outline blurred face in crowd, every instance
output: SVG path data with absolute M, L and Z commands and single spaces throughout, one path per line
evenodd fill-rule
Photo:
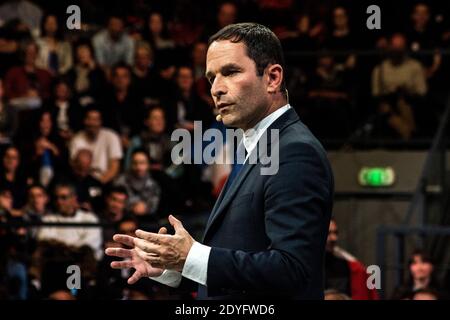
M 166 124 L 165 119 L 165 115 L 163 110 L 159 108 L 156 108 L 150 111 L 149 112 L 148 117 L 146 121 L 146 124 L 149 129 L 152 133 L 159 134 L 164 133 Z
M 70 95 L 70 90 L 67 84 L 63 82 L 61 82 L 57 84 L 55 88 L 55 95 L 57 100 L 61 101 L 65 101 L 69 99 Z
M 327 251 L 332 252 L 334 249 L 338 240 L 338 228 L 336 222 L 332 219 L 330 222 L 326 245 L 326 249 Z
M 37 213 L 44 213 L 48 202 L 48 197 L 44 189 L 40 187 L 32 187 L 29 191 L 28 198 L 30 207 Z
M 425 280 L 430 279 L 433 271 L 433 267 L 432 263 L 428 261 L 424 261 L 423 257 L 420 255 L 417 255 L 413 256 L 412 261 L 410 265 L 410 272 L 413 279 L 421 281 Z
M 297 30 L 301 33 L 306 33 L 309 31 L 310 25 L 310 21 L 309 16 L 305 15 L 302 15 L 297 21 Z
M 73 215 L 77 207 L 77 200 L 76 196 L 72 190 L 68 187 L 62 186 L 64 187 L 57 187 L 55 191 L 55 195 L 56 207 L 59 213 L 65 216 L 69 216 Z
M 72 164 L 75 172 L 82 175 L 86 175 L 89 173 L 92 163 L 92 155 L 91 151 L 84 149 L 83 149 L 79 151 L 78 152 L 73 160 Z
M 265 70 L 263 77 L 258 75 L 255 62 L 247 55 L 246 46 L 243 42 L 236 43 L 226 40 L 221 41 L 214 41 L 210 46 L 207 53 L 207 61 L 206 76 L 211 85 L 211 94 L 222 118 L 222 122 L 227 126 L 236 127 L 246 130 L 253 127 L 259 120 L 263 118 L 270 108 L 269 93 L 265 82 L 267 74 Z
M 228 25 L 232 24 L 236 22 L 237 13 L 237 9 L 235 5 L 231 3 L 225 3 L 220 6 L 217 18 L 218 24 L 219 27 L 222 28 Z
M 207 44 L 202 42 L 200 42 L 195 44 L 192 54 L 193 62 L 194 65 L 203 67 L 205 65 L 207 49 Z
M 190 68 L 186 67 L 180 67 L 178 71 L 177 78 L 177 82 L 178 86 L 182 92 L 190 92 L 192 88 L 194 83 L 194 79 L 192 70 Z
M 26 46 L 25 51 L 25 64 L 28 65 L 35 65 L 35 63 L 37 56 L 38 52 L 38 48 L 36 44 L 34 43 L 30 43 Z
M 399 64 L 403 61 L 405 57 L 407 44 L 406 39 L 403 35 L 399 34 L 397 34 L 392 36 L 390 44 L 390 52 L 391 60 L 393 64 Z
M 102 120 L 100 112 L 95 110 L 90 110 L 86 115 L 84 122 L 86 132 L 91 138 L 95 138 L 98 134 L 101 128 L 102 124 Z
M 118 233 L 123 234 L 125 234 L 134 237 L 135 235 L 135 231 L 136 231 L 138 227 L 135 221 L 133 220 L 125 220 L 119 224 L 118 231 Z
M 128 89 L 131 83 L 131 79 L 130 72 L 127 68 L 125 68 L 120 67 L 115 69 L 113 76 L 112 82 L 115 89 L 119 91 L 124 91 Z
M 0 192 L 0 208 L 3 209 L 10 210 L 13 206 L 14 199 L 13 198 L 11 191 L 7 190 L 4 190 Z
M 75 298 L 69 291 L 65 290 L 61 290 L 53 292 L 49 295 L 48 299 L 51 300 L 65 301 L 72 300 L 76 300 Z
M 119 39 L 122 34 L 124 30 L 124 25 L 123 20 L 117 17 L 111 17 L 108 24 L 108 31 L 111 38 L 115 40 Z
M 46 34 L 50 36 L 55 34 L 57 32 L 58 28 L 58 22 L 56 16 L 52 15 L 48 15 L 50 16 L 47 16 L 44 25 L 44 29 L 46 33 Z
M 425 28 L 429 21 L 430 17 L 429 7 L 425 4 L 417 4 L 414 8 L 412 15 L 412 19 L 415 26 L 415 27 L 420 29 Z
M 131 166 L 131 170 L 134 175 L 138 177 L 144 177 L 148 174 L 149 168 L 149 163 L 148 158 L 144 153 L 140 152 L 133 154 L 133 156 Z
M 76 54 L 78 60 L 80 64 L 85 65 L 89 65 L 92 61 L 92 53 L 90 47 L 86 45 L 81 45 L 77 47 Z
M 415 293 L 412 300 L 438 300 L 438 297 L 434 294 L 430 292 L 418 292 L 416 293 Z
M 157 13 L 152 13 L 149 17 L 148 23 L 149 29 L 152 34 L 157 35 L 161 34 L 161 33 L 163 29 L 163 19 L 161 14 Z
M 125 193 L 119 192 L 111 192 L 106 199 L 107 211 L 113 221 L 116 221 L 121 220 L 124 214 L 124 210 L 126 206 L 127 199 L 127 195 Z
M 334 9 L 333 14 L 333 20 L 334 24 L 337 29 L 344 29 L 348 27 L 348 18 L 347 13 L 345 9 L 341 7 L 338 7 Z
M 4 84 L 2 79 L 0 79 L 0 101 L 4 96 Z
M 52 121 L 51 114 L 48 112 L 46 112 L 42 114 L 39 124 L 40 131 L 41 135 L 45 136 L 45 137 L 49 136 L 52 129 Z
M 136 49 L 135 60 L 136 67 L 139 69 L 145 70 L 146 69 L 151 65 L 152 61 L 152 53 L 150 48 L 148 47 L 141 46 Z
M 334 58 L 330 55 L 326 55 L 319 57 L 318 66 L 326 70 L 331 70 L 334 65 Z
M 11 147 L 6 150 L 3 160 L 3 165 L 5 169 L 6 172 L 12 172 L 16 171 L 19 165 L 20 159 L 19 151 L 15 148 Z

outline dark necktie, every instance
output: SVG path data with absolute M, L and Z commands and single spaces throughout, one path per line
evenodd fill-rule
M 247 151 L 244 146 L 242 141 L 238 146 L 237 150 L 234 155 L 234 160 L 232 165 L 232 169 L 229 175 L 227 182 L 225 186 L 224 194 L 226 193 L 231 186 L 234 180 L 238 175 L 244 165 L 246 154 L 247 156 Z M 238 159 L 237 154 L 238 156 L 239 152 L 244 152 L 244 158 L 242 159 Z

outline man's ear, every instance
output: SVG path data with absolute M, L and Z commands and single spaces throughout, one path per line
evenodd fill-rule
M 267 76 L 267 91 L 270 95 L 279 91 L 282 83 L 284 74 L 283 73 L 283 69 L 281 65 L 279 64 L 272 64 L 274 65 L 269 65 L 266 70 Z

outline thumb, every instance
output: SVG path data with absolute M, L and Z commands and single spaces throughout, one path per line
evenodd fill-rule
M 160 234 L 167 234 L 167 228 L 163 227 L 161 227 L 158 232 Z
M 176 219 L 173 215 L 169 215 L 168 219 L 170 224 L 174 227 L 176 233 L 184 228 L 180 220 Z

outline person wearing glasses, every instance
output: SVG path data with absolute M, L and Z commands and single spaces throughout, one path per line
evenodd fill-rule
M 43 222 L 52 223 L 98 223 L 98 217 L 93 213 L 84 211 L 79 209 L 77 197 L 74 186 L 70 184 L 62 183 L 56 185 L 54 189 L 54 202 L 56 213 L 46 215 L 42 219 Z M 51 226 L 47 227 L 43 226 L 38 233 L 38 240 L 54 240 L 71 246 L 80 247 L 85 245 L 89 247 L 94 251 L 95 257 L 99 260 L 102 256 L 102 244 L 103 242 L 101 229 L 97 227 L 57 227 Z

